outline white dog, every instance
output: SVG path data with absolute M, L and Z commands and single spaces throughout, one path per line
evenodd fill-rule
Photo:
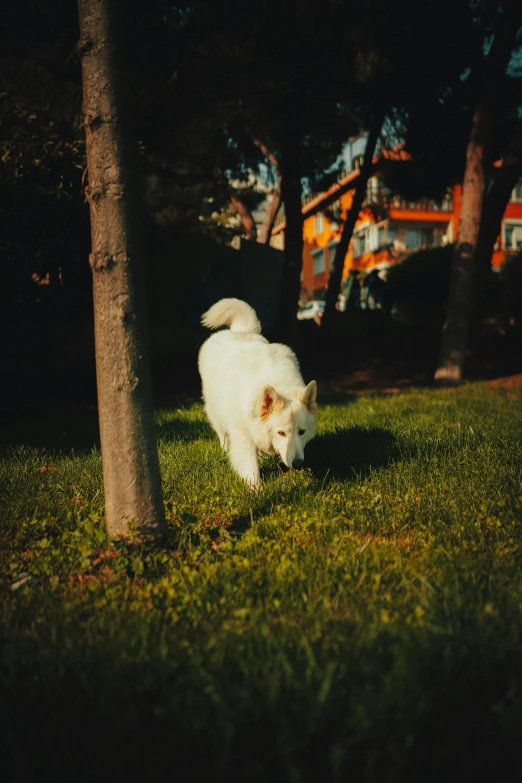
M 305 387 L 295 354 L 287 346 L 275 343 L 271 344 L 260 334 L 261 326 L 254 310 L 245 302 L 232 297 L 216 302 L 202 317 L 202 324 L 212 329 L 226 325 L 231 328 L 213 335 L 201 347 L 198 364 L 202 382 L 206 414 L 235 470 L 245 481 L 255 488 L 260 484 L 258 453 L 279 454 L 286 467 L 295 468 L 303 466 L 305 446 L 316 432 L 316 382 L 312 381 Z

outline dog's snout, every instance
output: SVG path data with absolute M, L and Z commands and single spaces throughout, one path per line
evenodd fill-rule
M 295 458 L 292 463 L 292 467 L 295 469 L 300 468 L 304 465 L 304 459 L 299 458 Z

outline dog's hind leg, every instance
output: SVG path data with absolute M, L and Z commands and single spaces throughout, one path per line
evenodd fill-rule
M 221 448 L 227 453 L 229 450 L 229 438 L 228 431 L 227 433 L 223 427 L 217 426 L 213 424 L 215 430 L 218 436 Z
M 260 475 L 258 462 L 257 449 L 250 439 L 240 432 L 234 432 L 229 434 L 229 456 L 233 469 L 253 488 L 258 488 L 260 485 Z
M 223 427 L 221 417 L 218 416 L 213 408 L 207 403 L 205 406 L 205 411 L 208 419 L 211 425 L 218 436 L 221 447 L 227 453 L 229 449 L 229 438 L 224 426 Z

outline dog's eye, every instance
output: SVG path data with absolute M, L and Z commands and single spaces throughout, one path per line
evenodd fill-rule
M 277 434 L 282 437 L 286 437 L 286 433 L 283 431 L 278 431 L 278 433 Z
M 305 431 L 304 429 L 300 429 L 298 432 L 298 433 L 300 436 L 304 435 Z

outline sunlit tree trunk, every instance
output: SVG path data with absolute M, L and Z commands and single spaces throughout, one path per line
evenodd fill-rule
M 214 171 L 217 181 L 228 189 L 230 201 L 242 223 L 246 239 L 256 241 L 262 244 L 269 244 L 273 227 L 282 201 L 281 186 L 281 176 L 279 170 L 279 163 L 267 145 L 255 137 L 251 137 L 251 141 L 259 148 L 276 173 L 277 181 L 263 218 L 262 223 L 257 227 L 251 210 L 241 193 L 230 184 L 222 168 L 215 166 Z
M 261 244 L 269 244 L 270 242 L 272 232 L 282 201 L 281 186 L 279 182 L 274 189 L 263 220 L 258 233 L 258 242 Z
M 477 287 L 476 319 L 478 323 L 483 312 L 488 293 L 488 284 L 491 272 L 491 261 L 496 241 L 500 234 L 502 220 L 512 192 L 522 173 L 522 123 L 520 119 L 516 126 L 508 147 L 503 156 L 500 167 L 495 171 L 494 176 L 485 196 L 482 211 L 479 234 L 476 260 L 477 274 Z
M 480 224 L 485 194 L 486 171 L 492 162 L 489 158 L 489 149 L 492 115 L 495 105 L 496 91 L 502 87 L 502 80 L 511 56 L 521 16 L 520 3 L 510 1 L 505 4 L 504 13 L 498 15 L 494 38 L 483 66 L 483 74 L 473 76 L 477 81 L 477 88 L 473 119 L 466 154 L 466 163 L 462 191 L 461 216 L 455 244 L 448 300 L 446 320 L 443 329 L 438 367 L 435 373 L 435 382 L 440 385 L 449 386 L 457 385 L 463 380 L 464 365 L 474 303 L 477 272 L 477 258 Z
M 83 101 L 89 185 L 85 190 L 90 207 L 92 246 L 90 261 L 93 277 L 97 383 L 107 528 L 111 536 L 128 536 L 134 524 L 139 538 L 157 536 L 164 528 L 164 512 L 154 426 L 148 348 L 145 279 L 145 255 L 135 146 L 130 138 L 130 116 L 123 87 L 127 78 L 119 59 L 117 26 L 114 0 L 78 0 L 80 35 L 78 47 L 82 62 Z
M 282 202 L 281 180 L 280 165 L 278 160 L 271 150 L 263 142 L 256 138 L 251 139 L 257 147 L 261 150 L 266 159 L 270 162 L 277 177 L 277 182 L 273 191 L 262 222 L 259 228 L 257 241 L 262 244 L 269 244 L 271 237 L 273 227 Z
M 252 214 L 250 209 L 237 190 L 232 187 L 225 173 L 221 167 L 216 165 L 214 168 L 214 174 L 218 182 L 222 187 L 227 189 L 231 204 L 241 221 L 245 234 L 245 239 L 255 241 L 257 238 L 257 228 Z
M 251 211 L 245 203 L 237 193 L 230 189 L 230 200 L 233 207 L 236 211 L 240 219 L 245 231 L 245 238 L 248 240 L 256 241 L 257 237 L 257 228 L 253 217 Z
M 465 172 L 462 188 L 462 204 L 457 237 L 454 247 L 446 319 L 443 329 L 439 364 L 435 374 L 435 381 L 440 385 L 457 385 L 462 381 L 464 364 L 469 331 L 476 255 L 485 182 L 484 159 L 487 128 L 489 121 L 488 111 L 483 99 L 479 99 L 475 109 L 470 137 L 467 147 Z

